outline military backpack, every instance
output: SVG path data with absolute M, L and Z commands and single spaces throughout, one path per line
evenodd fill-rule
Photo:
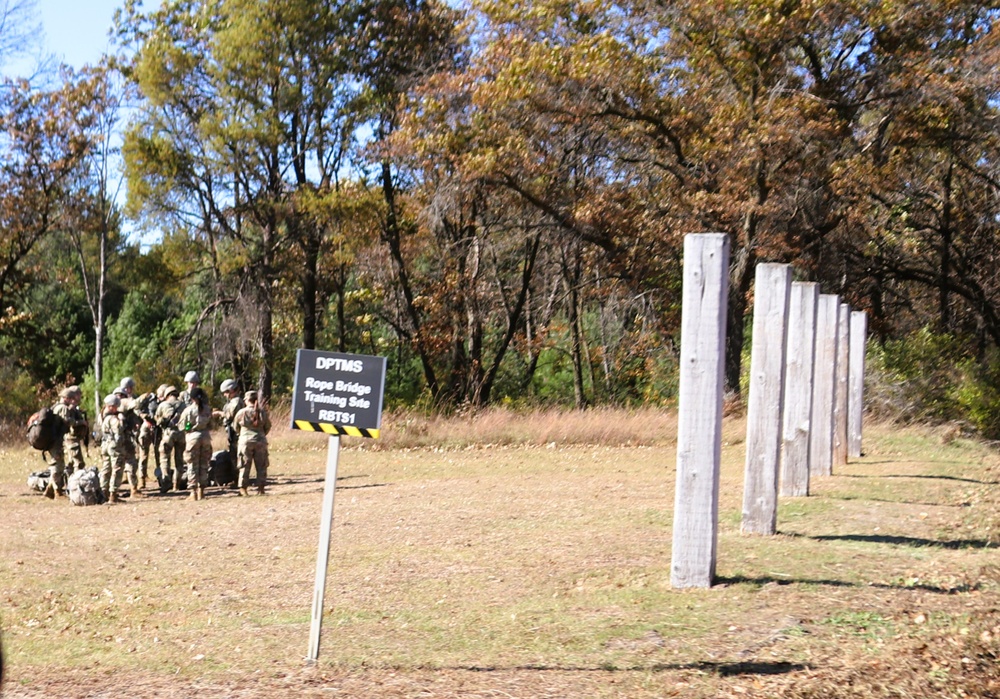
M 27 427 L 27 439 L 30 445 L 37 450 L 44 451 L 50 450 L 59 443 L 65 432 L 64 421 L 50 407 L 46 407 L 33 414 L 29 419 Z

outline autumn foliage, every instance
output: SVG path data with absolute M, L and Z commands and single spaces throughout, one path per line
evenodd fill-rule
M 781 262 L 868 314 L 872 336 L 884 352 L 922 331 L 957 340 L 964 396 L 978 395 L 980 413 L 994 399 L 980 388 L 995 374 L 1000 338 L 998 119 L 997 12 L 990 3 L 845 0 L 475 2 L 463 5 L 428 0 L 359 0 L 333 5 L 315 0 L 189 0 L 148 10 L 128 1 L 116 21 L 116 48 L 103 70 L 116 75 L 132 108 L 122 117 L 124 196 L 73 173 L 97 142 L 98 113 L 61 125 L 82 85 L 70 78 L 55 94 L 9 90 L 3 107 L 5 192 L 0 289 L 5 308 L 0 339 L 11 357 L 48 335 L 38 317 L 43 299 L 72 320 L 83 299 L 72 288 L 99 252 L 96 219 L 69 205 L 72 192 L 113 204 L 120 235 L 112 236 L 104 314 L 84 315 L 82 338 L 63 356 L 19 361 L 20 370 L 49 387 L 71 378 L 96 384 L 93 339 L 108 325 L 108 348 L 97 366 L 153 385 L 195 366 L 214 379 L 231 376 L 277 400 L 289 391 L 295 348 L 310 347 L 389 356 L 389 401 L 445 408 L 503 403 L 622 404 L 669 401 L 674 395 L 683 236 L 701 231 L 725 232 L 732 244 L 726 380 L 738 392 L 757 262 Z M 31 134 L 43 135 L 55 128 L 34 172 Z M 59 246 L 74 231 L 73 256 Z M 948 420 L 964 411 L 960 394 Z

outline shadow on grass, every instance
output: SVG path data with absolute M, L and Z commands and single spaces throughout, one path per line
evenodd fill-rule
M 942 541 L 902 536 L 847 534 L 845 535 L 820 535 L 803 537 L 819 541 L 849 541 L 895 545 L 900 546 L 908 546 L 918 548 L 938 548 L 950 550 L 971 549 L 982 549 L 995 547 L 988 541 L 977 539 L 969 539 Z
M 837 477 L 846 478 L 871 479 L 893 478 L 898 479 L 916 479 L 945 480 L 978 484 L 983 485 L 1000 485 L 999 481 L 983 481 L 977 479 L 943 475 L 917 475 L 895 474 L 833 474 Z M 886 463 L 894 463 L 892 462 L 883 462 Z
M 292 476 L 284 477 L 274 480 L 271 484 L 280 486 L 285 485 L 320 484 L 325 483 L 325 477 L 322 476 L 304 475 L 302 476 Z M 344 481 L 361 478 L 368 478 L 369 474 L 356 474 L 347 476 L 337 476 L 338 489 L 355 489 L 366 488 L 383 487 L 387 484 L 344 485 L 340 485 Z
M 778 578 L 769 576 L 751 577 L 735 575 L 737 576 L 717 576 L 713 586 L 748 584 L 759 586 L 774 584 L 782 586 L 796 584 L 848 588 L 869 588 L 889 590 L 905 590 L 912 591 L 917 590 L 934 594 L 951 595 L 973 591 L 980 589 L 978 585 L 963 585 L 952 588 L 944 588 L 931 585 L 921 584 L 856 583 L 839 580 L 797 578 Z
M 933 507 L 964 508 L 972 506 L 969 502 L 955 503 L 949 503 L 909 500 L 898 500 L 883 498 L 876 498 L 857 495 L 836 495 L 824 494 L 823 498 L 834 500 L 869 502 L 879 502 L 893 504 L 922 506 Z
M 747 675 L 777 675 L 803 671 L 812 669 L 811 665 L 785 662 L 694 662 L 696 663 L 673 664 L 655 663 L 657 664 L 619 667 L 614 665 L 581 667 L 577 666 L 542 665 L 529 665 L 509 667 L 491 666 L 468 666 L 454 667 L 449 669 L 484 673 L 518 671 L 558 672 L 588 672 L 603 673 L 626 672 L 668 672 L 688 670 L 702 671 L 724 677 Z

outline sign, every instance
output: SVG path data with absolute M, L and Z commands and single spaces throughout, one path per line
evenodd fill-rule
M 297 353 L 291 420 L 293 429 L 322 432 L 332 435 L 345 435 L 378 438 L 380 430 L 386 368 L 386 359 L 382 357 L 336 353 L 300 349 Z
M 321 524 L 311 618 L 309 648 L 306 660 L 310 663 L 318 662 L 327 571 L 332 535 L 332 526 L 341 434 L 377 438 L 380 432 L 386 365 L 385 358 L 363 355 L 342 354 L 300 349 L 297 353 L 291 420 L 293 429 L 322 432 L 329 435 L 329 442 Z

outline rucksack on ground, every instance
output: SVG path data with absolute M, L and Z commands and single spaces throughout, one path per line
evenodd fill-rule
M 64 422 L 49 406 L 38 411 L 29 418 L 27 428 L 27 440 L 32 447 L 41 451 L 51 450 L 62 439 L 64 432 Z
M 100 478 L 96 467 L 77 469 L 70 475 L 68 483 L 68 496 L 71 503 L 78 506 L 98 505 L 105 502 L 105 498 L 100 486 Z
M 30 474 L 27 480 L 27 484 L 30 489 L 40 493 L 44 493 L 51 479 L 50 471 L 47 468 L 46 470 L 34 472 Z
M 209 481 L 217 485 L 224 486 L 237 482 L 237 469 L 229 450 L 219 450 L 214 452 L 210 460 L 209 467 Z

